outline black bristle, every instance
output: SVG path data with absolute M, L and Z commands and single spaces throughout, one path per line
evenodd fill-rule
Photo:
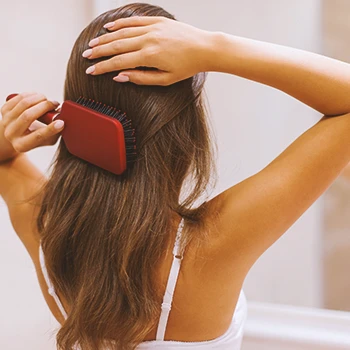
M 136 160 L 137 153 L 136 148 L 136 143 L 135 130 L 132 126 L 132 123 L 130 119 L 128 119 L 126 113 L 116 109 L 116 108 L 94 101 L 95 100 L 85 98 L 81 96 L 76 101 L 76 103 L 110 117 L 116 119 L 120 122 L 123 127 L 126 153 L 126 162 L 130 164 Z

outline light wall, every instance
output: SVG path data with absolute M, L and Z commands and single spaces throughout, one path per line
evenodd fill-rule
M 220 155 L 218 159 L 220 182 L 212 196 L 258 171 L 275 157 L 300 134 L 318 120 L 318 114 L 287 95 L 268 87 L 235 77 L 222 74 L 209 74 L 207 89 L 211 107 L 211 116 L 217 135 Z M 20 91 L 42 91 L 50 98 L 61 101 L 66 64 L 74 41 L 81 30 L 91 20 L 93 8 L 89 2 L 82 0 L 53 2 L 41 0 L 26 1 L 19 0 L 15 2 L 2 2 L 0 6 L 0 25 L 2 40 L 0 75 L 2 79 L 0 95 L 3 100 L 9 93 Z M 265 1 L 245 0 L 224 0 L 214 3 L 201 0 L 150 1 L 163 6 L 182 20 L 205 29 L 223 31 L 252 38 L 319 52 L 320 48 L 319 14 L 319 0 L 302 1 L 274 0 Z M 245 291 L 249 300 L 315 306 L 320 304 L 319 224 L 322 203 L 318 202 L 293 226 L 285 236 L 262 257 L 251 271 L 245 284 Z M 12 230 L 5 205 L 0 201 L 0 273 L 2 278 L 0 305 L 0 349 L 22 350 L 27 349 L 43 350 L 54 349 L 52 328 L 56 325 L 45 304 L 37 283 L 34 269 L 19 240 Z M 29 156 L 38 167 L 44 171 L 48 166 L 54 152 L 54 147 L 30 151 Z
M 4 100 L 8 94 L 16 92 L 31 91 L 42 92 L 49 98 L 62 102 L 63 94 L 63 86 L 67 61 L 74 42 L 80 32 L 91 20 L 92 10 L 85 0 L 62 0 L 58 1 L 36 0 L 27 1 L 23 0 L 5 2 L 1 0 L 0 5 L 0 31 L 2 35 L 1 43 L 0 70 L 1 81 L 0 88 L 0 99 Z M 53 328 L 56 324 L 49 312 L 39 288 L 33 264 L 13 230 L 9 221 L 6 207 L 0 197 L 0 272 L 1 280 L 0 303 L 0 349 L 7 350 L 45 350 L 54 349 L 54 340 Z M 29 156 L 32 160 L 42 171 L 46 169 L 54 153 L 54 147 L 47 147 L 29 152 Z
M 349 297 L 350 283 L 349 275 L 350 255 L 350 243 L 349 239 L 350 223 L 350 218 L 348 214 L 350 210 L 350 164 L 348 170 L 349 175 L 340 177 L 334 182 L 325 195 L 325 209 L 324 222 L 325 228 L 323 234 L 323 259 L 324 277 L 323 281 L 324 297 L 324 307 L 332 309 L 350 311 L 350 301 Z M 350 63 L 350 49 L 348 37 L 350 26 L 349 16 L 350 12 L 350 2 L 347 0 L 324 0 L 323 14 L 322 19 L 323 26 L 324 50 L 325 54 L 348 63 Z

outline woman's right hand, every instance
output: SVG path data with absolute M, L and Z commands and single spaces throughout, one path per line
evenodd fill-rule
M 119 82 L 130 81 L 137 84 L 146 85 L 169 85 L 192 76 L 202 71 L 210 71 L 211 60 L 215 53 L 213 47 L 213 33 L 199 29 L 190 25 L 163 17 L 135 17 L 119 19 L 107 25 L 110 32 L 90 41 L 89 46 L 92 48 L 85 51 L 82 56 L 91 59 L 106 56 L 115 56 L 108 60 L 102 61 L 87 69 L 87 74 L 96 75 L 114 71 L 122 71 L 113 79 Z M 131 68 L 142 67 L 152 67 L 158 70 L 136 70 Z

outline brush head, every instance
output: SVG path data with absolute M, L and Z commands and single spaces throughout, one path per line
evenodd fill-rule
M 127 119 L 126 114 L 117 109 L 95 101 L 81 97 L 75 102 L 67 100 L 63 103 L 60 113 L 53 119 L 65 121 L 65 126 L 62 132 L 62 136 L 69 152 L 74 155 L 86 161 L 113 173 L 119 175 L 123 173 L 129 165 L 135 161 L 136 155 L 136 145 L 135 130 L 132 126 L 131 121 Z

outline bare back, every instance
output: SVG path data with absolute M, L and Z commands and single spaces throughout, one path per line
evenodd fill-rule
M 228 267 L 219 266 L 212 256 L 212 250 L 217 249 L 214 237 L 209 244 L 205 245 L 199 250 L 194 243 L 189 243 L 186 248 L 175 290 L 172 306 L 167 325 L 164 340 L 191 342 L 203 341 L 216 339 L 225 333 L 232 321 L 244 278 L 244 273 L 238 268 L 233 270 Z M 168 246 L 164 254 L 164 258 L 156 269 L 156 278 L 161 294 L 164 294 L 173 258 L 172 253 L 172 246 L 175 240 L 176 228 L 181 219 L 178 215 L 174 223 L 174 229 L 169 236 Z M 47 288 L 40 266 L 36 266 L 41 288 L 49 307 L 59 322 L 63 322 L 62 316 L 53 299 L 48 293 Z M 155 340 L 157 328 L 155 328 L 145 337 L 144 341 Z M 69 311 L 70 307 L 61 295 L 59 296 L 65 309 Z M 219 229 L 215 224 L 215 230 Z

